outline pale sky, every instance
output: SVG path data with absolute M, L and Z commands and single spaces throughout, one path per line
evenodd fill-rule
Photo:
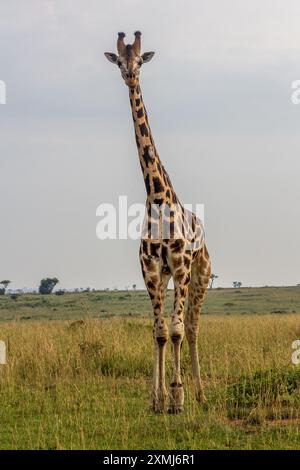
M 12 279 L 12 288 L 36 287 L 43 276 L 56 276 L 61 280 L 60 288 L 80 287 L 111 288 L 135 284 L 144 287 L 138 259 L 138 240 L 101 241 L 96 238 L 96 207 L 102 203 L 117 203 L 119 195 L 127 195 L 129 202 L 145 203 L 145 191 L 137 154 L 127 89 L 121 78 L 119 70 L 105 59 L 103 51 L 115 52 L 117 31 L 126 31 L 128 41 L 132 41 L 134 30 L 142 30 L 142 51 L 155 50 L 155 57 L 141 70 L 141 86 L 157 148 L 182 203 L 204 203 L 207 245 L 213 261 L 213 271 L 219 275 L 218 286 L 230 286 L 235 279 L 246 285 L 291 285 L 300 283 L 300 184 L 300 106 L 291 103 L 291 82 L 300 79 L 300 4 L 298 0 L 147 0 L 25 0 L 0 2 L 0 79 L 5 82 L 7 90 L 6 105 L 0 105 L 0 199 L 1 219 L 0 242 L 1 249 L 0 278 Z

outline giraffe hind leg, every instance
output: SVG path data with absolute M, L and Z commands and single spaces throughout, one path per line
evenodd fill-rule
M 205 295 L 209 282 L 211 271 L 211 262 L 206 247 L 204 246 L 199 253 L 192 264 L 191 279 L 189 287 L 187 313 L 185 319 L 185 330 L 189 346 L 191 360 L 192 372 L 196 390 L 196 397 L 197 401 L 202 402 L 206 400 L 201 379 L 197 343 L 198 337 L 200 313 L 204 300 Z

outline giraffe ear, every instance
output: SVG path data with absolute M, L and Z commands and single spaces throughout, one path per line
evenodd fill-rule
M 113 53 L 105 52 L 104 54 L 109 61 L 113 63 L 116 63 L 118 58 L 118 56 L 117 55 Z
M 143 53 L 141 57 L 142 57 L 143 63 L 149 62 L 153 57 L 155 53 L 156 52 L 150 51 L 152 52 L 147 52 Z

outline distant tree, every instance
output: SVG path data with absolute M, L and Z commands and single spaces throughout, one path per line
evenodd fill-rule
M 135 285 L 137 284 L 133 284 L 132 287 L 135 292 L 137 286 Z
M 0 288 L 0 296 L 5 295 L 5 289 L 4 288 Z
M 234 281 L 233 283 L 233 287 L 236 288 L 238 288 L 242 287 L 242 282 L 238 281 Z
M 4 290 L 4 294 L 7 288 L 11 282 L 10 280 L 2 280 L 0 283 L 0 285 L 2 285 Z
M 56 278 L 45 278 L 40 281 L 39 292 L 41 294 L 51 294 L 54 288 L 59 282 L 60 281 Z
M 215 279 L 219 278 L 217 277 L 219 276 L 213 273 L 210 275 L 210 280 L 209 287 L 212 288 L 213 288 L 213 286 Z

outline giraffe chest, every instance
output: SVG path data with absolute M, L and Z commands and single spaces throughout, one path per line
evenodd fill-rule
M 142 266 L 144 272 L 153 273 L 172 274 L 178 270 L 189 271 L 194 258 L 198 255 L 199 249 L 191 250 L 186 240 L 180 239 L 154 240 L 142 239 L 140 249 L 140 259 Z

